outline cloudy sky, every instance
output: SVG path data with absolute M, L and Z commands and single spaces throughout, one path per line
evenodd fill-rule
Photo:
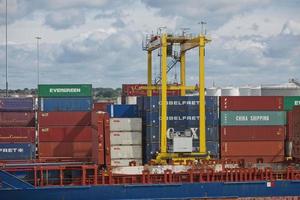
M 171 33 L 180 34 L 183 28 L 189 28 L 188 33 L 198 34 L 201 29 L 199 22 L 205 20 L 208 35 L 212 38 L 212 42 L 207 46 L 206 59 L 206 82 L 209 87 L 214 81 L 216 85 L 223 86 L 234 85 L 238 86 L 250 84 L 251 85 L 287 82 L 288 78 L 300 78 L 300 1 L 294 0 L 277 1 L 266 0 L 132 0 L 8 0 L 8 79 L 10 88 L 36 88 L 37 80 L 36 53 L 36 36 L 43 37 L 40 41 L 40 83 L 91 83 L 97 87 L 120 87 L 122 83 L 139 83 L 146 82 L 146 54 L 142 49 L 142 41 L 145 35 L 151 33 L 156 33 L 158 27 L 167 26 L 167 31 Z M 0 0 L 1 25 L 0 34 L 0 88 L 5 88 L 5 0 Z M 194 85 L 197 80 L 197 49 L 187 53 L 187 75 L 188 83 Z M 154 56 L 154 75 L 158 74 L 159 59 L 156 52 Z M 174 81 L 179 70 L 179 64 L 170 74 L 169 79 Z

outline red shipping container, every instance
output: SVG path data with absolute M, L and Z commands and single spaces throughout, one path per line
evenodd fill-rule
M 39 142 L 38 149 L 39 154 L 39 158 L 43 159 L 44 158 L 84 158 L 86 157 L 91 158 L 92 154 L 92 142 Z
M 115 103 L 111 102 L 95 102 L 93 105 L 93 111 L 100 111 L 107 112 L 107 106 Z
M 283 141 L 285 137 L 285 126 L 223 126 L 225 127 L 221 127 L 221 140 L 222 142 L 227 141 Z
M 292 157 L 298 160 L 300 159 L 300 137 L 295 137 L 293 138 L 292 151 Z
M 268 156 L 266 157 L 273 156 L 284 156 L 284 141 L 254 141 L 256 142 L 250 141 L 244 141 L 242 142 L 222 142 L 221 145 L 221 157 L 234 156 L 241 156 L 239 157 L 246 156 L 251 156 L 249 157 L 255 156 L 259 157 L 264 156 Z
M 279 156 L 241 156 L 243 157 L 235 156 L 227 156 L 222 158 L 222 160 L 228 160 L 237 162 L 242 161 L 246 162 L 247 163 L 268 163 L 283 162 L 285 159 L 285 157 L 281 155 Z
M 26 127 L 34 127 L 35 125 L 35 116 L 34 112 L 0 112 L 0 126 L 11 127 L 15 127 L 19 126 Z
M 286 138 L 288 141 L 292 141 L 293 135 L 293 131 L 294 133 L 293 129 L 294 125 L 293 115 L 293 111 L 288 111 L 287 114 L 287 131 Z
M 283 110 L 284 105 L 283 107 L 284 102 L 283 101 L 283 97 L 279 96 L 224 96 L 220 97 L 220 107 L 221 111 L 279 111 Z
M 39 112 L 38 115 L 38 120 L 39 126 L 43 127 L 48 126 L 87 126 L 91 125 L 91 112 Z
M 52 126 L 48 127 L 39 127 L 39 141 L 42 142 L 91 142 L 92 140 L 92 128 L 89 126 L 75 126 L 55 127 Z
M 142 87 L 147 86 L 147 84 L 123 84 L 122 87 L 122 96 L 147 96 L 147 91 L 146 89 L 142 89 Z M 167 92 L 169 96 L 179 96 L 180 94 L 180 90 L 168 90 Z M 157 96 L 159 93 L 158 89 L 153 91 L 153 96 Z
M 35 128 L 33 127 L 0 127 L 0 143 L 34 143 L 35 141 Z
M 93 151 L 92 156 L 94 163 L 99 164 L 106 164 L 106 166 L 110 166 L 111 162 L 110 153 L 110 129 L 109 125 L 110 125 L 109 119 L 109 115 L 106 113 L 99 113 L 93 112 L 92 115 L 93 138 Z

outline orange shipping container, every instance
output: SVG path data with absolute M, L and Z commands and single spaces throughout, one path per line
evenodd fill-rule
M 284 156 L 284 141 L 254 141 L 256 142 L 250 141 L 244 141 L 240 142 L 225 142 L 221 143 L 221 157 L 223 158 L 229 156 L 252 156 L 256 157 L 267 156 Z

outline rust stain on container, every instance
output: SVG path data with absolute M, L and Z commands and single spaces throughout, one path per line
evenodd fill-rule
M 61 141 L 68 142 L 91 142 L 92 140 L 92 128 L 89 126 L 72 126 L 56 127 L 50 126 L 48 127 L 39 127 L 39 141 L 42 142 L 57 142 Z
M 283 110 L 283 101 L 284 101 L 283 97 L 277 96 L 223 96 L 221 97 L 220 98 L 220 107 L 221 111 L 259 111 L 257 110 L 264 111 L 279 111 Z
M 35 119 L 34 121 L 35 116 L 34 112 L 0 112 L 0 126 L 16 127 L 17 126 L 34 127 L 35 123 Z
M 283 141 L 285 137 L 285 133 L 286 127 L 284 126 L 225 126 L 221 127 L 221 141 Z
M 39 112 L 38 115 L 38 119 L 39 125 L 43 127 L 46 126 L 87 126 L 91 125 L 91 112 Z
M 254 141 L 256 142 L 248 141 L 243 141 L 241 142 L 222 142 L 221 145 L 221 157 L 234 156 L 258 156 L 256 157 L 265 156 L 284 156 L 284 141 Z
M 33 127 L 0 127 L 0 142 L 3 143 L 34 143 L 35 141 L 35 128 Z
M 243 162 L 243 161 L 247 163 L 270 163 L 283 162 L 285 159 L 285 157 L 281 155 L 277 156 L 265 156 L 260 155 L 256 156 L 226 156 L 222 157 L 222 160 L 228 160 L 238 162 Z

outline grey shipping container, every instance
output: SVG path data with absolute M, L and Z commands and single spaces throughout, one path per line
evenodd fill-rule
M 29 143 L 0 143 L 0 160 L 31 160 L 33 157 L 35 153 L 35 144 Z

